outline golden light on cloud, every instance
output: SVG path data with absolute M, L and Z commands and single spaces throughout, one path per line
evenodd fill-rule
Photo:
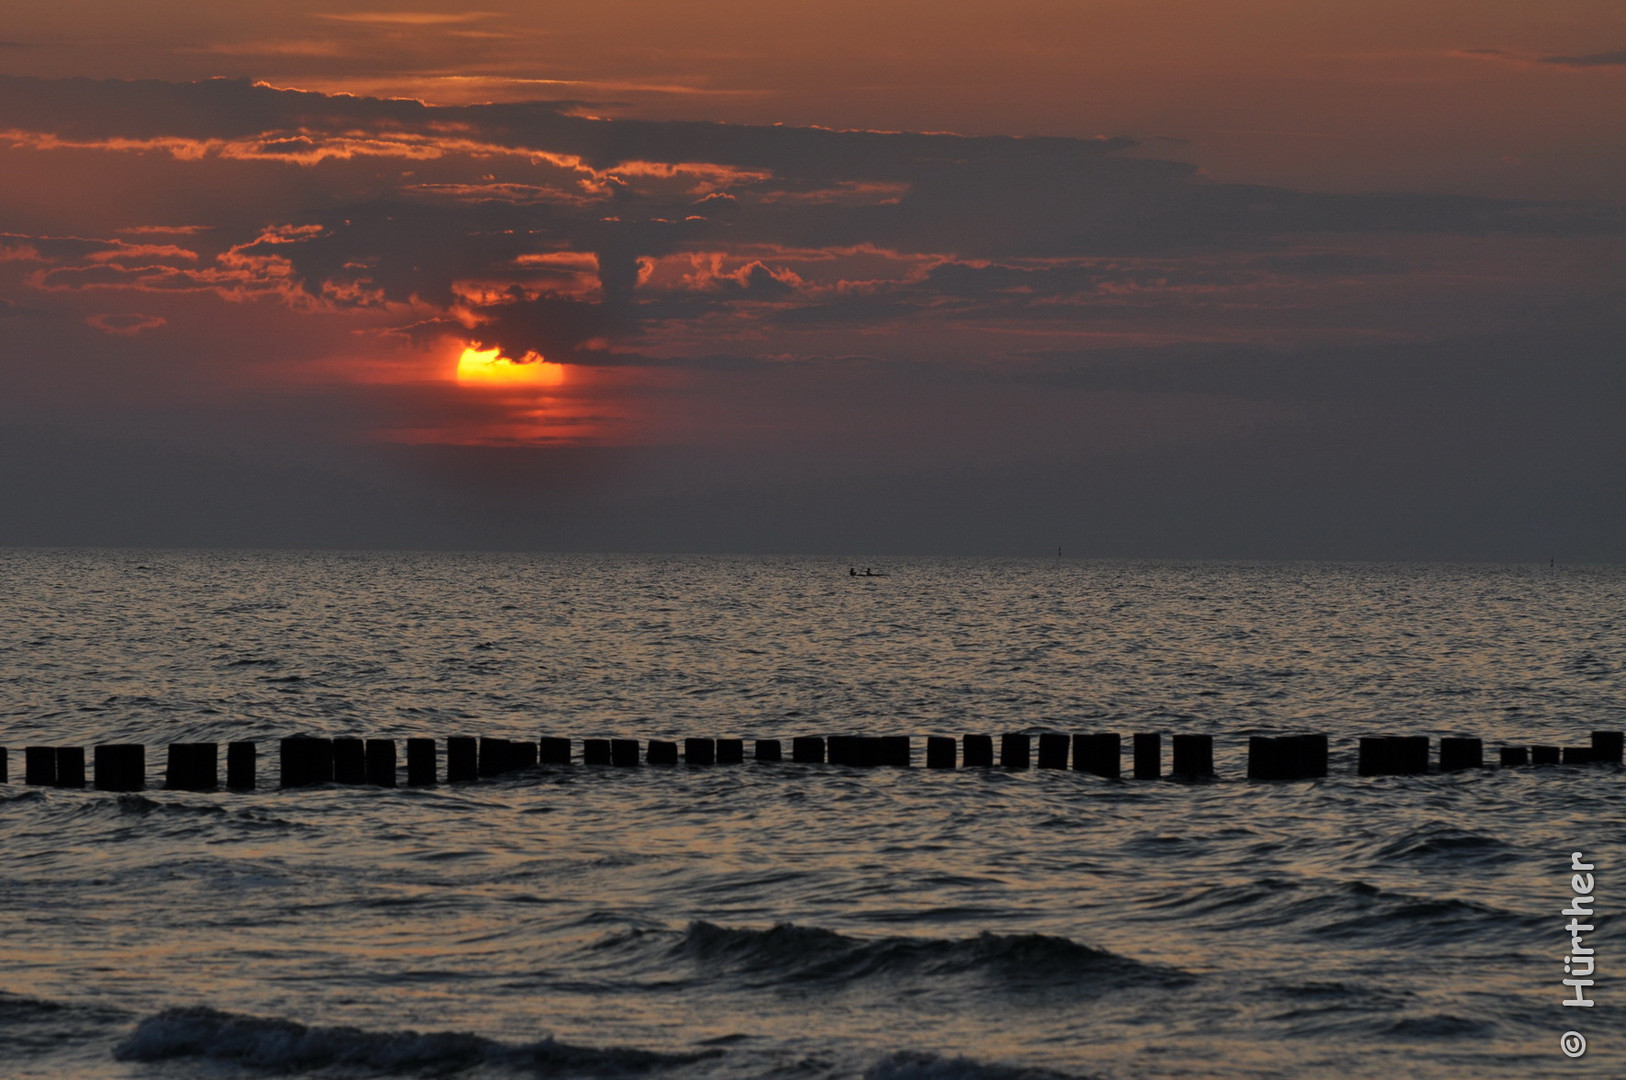
M 465 347 L 460 354 L 456 370 L 456 382 L 462 386 L 507 387 L 552 387 L 561 384 L 565 377 L 563 365 L 547 362 L 536 352 L 529 352 L 517 360 L 502 355 L 500 348 L 479 349 L 474 343 Z

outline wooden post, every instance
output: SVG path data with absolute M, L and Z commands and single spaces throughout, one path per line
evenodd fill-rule
M 1133 777 L 1138 780 L 1153 780 L 1161 778 L 1161 733 L 1134 733 L 1133 738 Z
M 434 738 L 417 737 L 407 739 L 407 758 L 408 780 L 409 786 L 434 786 L 438 781 L 438 754 Z
M 8 763 L 8 750 L 4 747 L 0 745 L 0 784 L 9 784 Z
M 1618 731 L 1594 731 L 1590 734 L 1594 760 L 1598 762 L 1619 765 L 1623 763 L 1623 747 L 1626 747 L 1626 733 Z
M 611 761 L 612 765 L 627 767 L 639 766 L 639 742 L 635 739 L 610 739 Z
M 283 788 L 306 786 L 333 782 L 334 776 L 333 740 L 327 738 L 307 737 L 291 737 L 280 740 L 281 777 L 280 781 Z
M 1008 733 L 1001 736 L 1000 766 L 1008 770 L 1025 770 L 1030 768 L 1031 739 L 1027 733 Z
M 828 764 L 855 767 L 875 767 L 881 765 L 884 759 L 884 748 L 880 738 L 865 736 L 830 736 L 826 743 Z
M 218 747 L 215 742 L 202 743 L 175 743 L 169 745 L 165 787 L 172 790 L 213 791 L 218 787 Z
M 716 764 L 716 743 L 713 739 L 705 738 L 686 738 L 684 744 L 684 761 L 691 766 L 710 766 Z
M 1295 779 L 1327 777 L 1328 773 L 1328 738 L 1326 734 L 1317 733 L 1288 737 L 1293 741 L 1289 750 Z M 1423 769 L 1426 773 L 1427 759 L 1427 739 L 1422 740 Z
M 715 740 L 716 762 L 721 765 L 735 765 L 742 764 L 744 759 L 744 740 L 739 738 L 722 738 Z
M 538 743 L 525 740 L 510 740 L 508 744 L 508 771 L 525 770 L 534 768 L 538 763 Z
M 1592 746 L 1582 747 L 1562 747 L 1562 764 L 1590 764 L 1595 762 Z M 60 781 L 59 775 L 59 786 L 63 786 Z M 61 766 L 59 761 L 59 772 Z
M 1518 767 L 1525 766 L 1530 763 L 1528 747 L 1500 747 L 1500 767 Z
M 84 788 L 86 779 L 84 747 L 56 747 L 56 775 L 55 786 L 62 788 Z
M 447 738 L 447 782 L 452 783 L 472 782 L 479 779 L 479 740 L 473 736 L 452 736 Z
M 927 740 L 927 768 L 952 769 L 956 767 L 957 757 L 957 748 L 954 738 L 939 736 L 929 736 Z
M 1285 740 L 1276 737 L 1252 736 L 1249 740 L 1249 750 L 1247 776 L 1251 780 L 1284 780 L 1293 779 L 1290 752 Z
M 334 769 L 333 782 L 345 785 L 361 785 L 367 783 L 366 753 L 364 740 L 356 737 L 337 737 L 332 740 Z
M 1559 747 L 1547 745 L 1535 745 L 1530 748 L 1531 754 L 1531 761 L 1533 765 L 1559 764 L 1561 760 L 1561 752 Z
M 968 767 L 992 767 L 994 763 L 992 736 L 967 734 L 963 738 L 962 750 L 963 756 L 963 766 Z
M 479 741 L 478 752 L 478 769 L 479 777 L 484 779 L 496 777 L 511 770 L 509 742 L 506 738 L 482 736 Z
M 1177 734 L 1172 737 L 1172 775 L 1185 779 L 1208 777 L 1214 776 L 1213 757 L 1213 740 L 1211 735 L 1201 734 Z
M 25 784 L 37 786 L 54 786 L 56 782 L 56 747 L 29 746 L 25 748 Z
M 365 766 L 366 782 L 371 786 L 390 787 L 397 787 L 396 745 L 394 739 L 367 739 L 365 745 Z
M 648 740 L 647 761 L 649 765 L 677 765 L 679 760 L 677 743 L 673 741 L 659 740 Z
M 93 785 L 98 790 L 125 792 L 145 790 L 145 746 L 140 744 L 105 744 L 95 746 L 93 753 Z
M 1056 733 L 1041 733 L 1039 737 L 1038 754 L 1038 769 L 1067 769 L 1070 741 L 1068 735 Z
M 755 760 L 759 762 L 780 762 L 782 758 L 782 747 L 779 739 L 760 739 L 755 741 Z
M 612 764 L 611 741 L 607 739 L 583 739 L 583 759 L 585 765 L 602 765 L 607 766 Z
M 795 737 L 792 742 L 792 755 L 793 761 L 801 763 L 825 763 L 825 740 L 821 737 Z
M 889 767 L 912 768 L 912 751 L 911 736 L 884 736 L 880 738 L 882 764 Z
M 227 744 L 227 789 L 242 791 L 252 791 L 256 789 L 257 746 L 253 741 L 234 741 Z
M 571 765 L 571 745 L 569 737 L 541 737 L 538 744 L 539 763 L 546 765 Z
M 1088 734 L 1076 734 L 1073 738 L 1073 770 L 1118 780 L 1121 774 L 1121 736 L 1115 732 Z
M 1439 771 L 1444 772 L 1483 767 L 1483 749 L 1482 740 L 1478 738 L 1467 738 L 1443 737 L 1439 743 Z

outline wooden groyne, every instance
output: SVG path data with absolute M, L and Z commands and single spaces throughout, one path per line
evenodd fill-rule
M 409 786 L 475 782 L 541 768 L 720 767 L 745 765 L 745 740 L 738 738 L 649 739 L 591 738 L 581 739 L 579 760 L 569 737 L 545 736 L 535 740 L 465 735 L 444 738 L 444 749 L 431 737 L 406 738 L 404 782 Z M 1364 777 L 1404 776 L 1488 768 L 1522 768 L 1549 765 L 1621 765 L 1626 733 L 1594 730 L 1587 746 L 1502 746 L 1492 767 L 1478 738 L 1444 737 L 1435 742 L 1427 736 L 1361 736 L 1355 742 L 1355 774 Z M 279 788 L 295 788 L 329 784 L 394 788 L 402 778 L 395 739 L 295 736 L 279 740 Z M 89 778 L 83 746 L 28 746 L 23 751 L 23 784 L 41 786 L 129 792 L 148 788 L 146 745 L 122 743 L 95 745 Z M 908 768 L 915 765 L 912 736 L 801 736 L 791 740 L 791 762 L 852 768 Z M 1328 777 L 1329 739 L 1325 733 L 1249 737 L 1246 776 L 1250 781 L 1293 781 Z M 1135 780 L 1216 780 L 1211 734 L 1174 734 L 1171 767 L 1165 775 L 1162 732 L 1139 732 L 1130 736 L 1130 776 Z M 929 769 L 995 768 L 1018 771 L 1033 767 L 1032 734 L 1019 732 L 999 735 L 997 765 L 992 735 L 928 736 L 923 763 Z M 1116 732 L 1065 734 L 1046 731 L 1038 735 L 1037 768 L 1072 771 L 1114 780 L 1123 779 L 1123 738 Z M 168 743 L 160 788 L 211 792 L 220 788 L 220 745 L 213 742 Z M 226 744 L 225 788 L 234 791 L 256 791 L 258 754 L 255 742 L 239 741 Z M 760 739 L 754 741 L 754 762 L 770 766 L 784 761 L 782 740 Z M 9 783 L 9 752 L 0 746 L 0 785 Z

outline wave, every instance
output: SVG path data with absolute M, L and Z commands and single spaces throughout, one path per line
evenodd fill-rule
M 303 1072 L 339 1067 L 367 1070 L 377 1075 L 448 1074 L 490 1065 L 531 1071 L 539 1075 L 638 1075 L 721 1055 L 720 1049 L 678 1055 L 624 1047 L 597 1048 L 577 1046 L 548 1039 L 518 1046 L 467 1033 L 372 1032 L 348 1027 L 314 1027 L 287 1020 L 233 1014 L 204 1007 L 170 1009 L 140 1021 L 133 1033 L 113 1051 L 116 1060 L 148 1063 L 183 1058 L 204 1058 L 274 1072 Z
M 1045 1069 L 984 1063 L 963 1057 L 945 1058 L 921 1052 L 900 1052 L 889 1055 L 877 1062 L 864 1073 L 864 1080 L 1088 1080 Z
M 1172 986 L 1191 982 L 1192 976 L 1177 969 L 1149 964 L 1060 937 L 1036 934 L 1004 935 L 985 932 L 973 938 L 957 939 L 902 937 L 858 939 L 820 928 L 780 924 L 766 930 L 724 927 L 699 920 L 691 924 L 674 951 L 706 967 L 721 967 L 757 983 L 846 983 L 876 977 L 973 975 L 1016 987 L 1069 985 L 1106 990 L 1127 984 Z

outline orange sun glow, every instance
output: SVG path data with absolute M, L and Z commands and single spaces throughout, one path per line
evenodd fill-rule
M 529 352 L 517 360 L 502 355 L 500 348 L 481 349 L 472 344 L 463 348 L 457 364 L 456 380 L 460 386 L 556 386 L 565 379 L 563 365 L 547 362 L 536 352 Z

